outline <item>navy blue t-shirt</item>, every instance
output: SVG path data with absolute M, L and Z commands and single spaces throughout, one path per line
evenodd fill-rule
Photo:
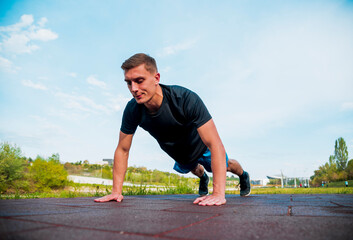
M 124 111 L 122 123 L 121 127 L 121 131 L 126 134 L 134 134 L 138 126 L 149 132 L 157 141 L 162 149 L 171 157 L 176 161 L 182 164 L 187 164 L 196 161 L 203 153 L 207 148 L 201 139 L 197 131 L 198 128 L 207 122 L 212 118 L 206 107 L 199 96 L 195 93 L 181 86 L 169 86 L 160 84 L 163 94 L 163 100 L 160 109 L 154 114 L 149 114 L 144 104 L 139 104 L 133 99 L 129 101 Z

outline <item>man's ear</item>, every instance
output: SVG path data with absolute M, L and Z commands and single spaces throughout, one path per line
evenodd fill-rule
M 158 85 L 160 81 L 160 73 L 156 73 L 155 76 L 155 85 Z

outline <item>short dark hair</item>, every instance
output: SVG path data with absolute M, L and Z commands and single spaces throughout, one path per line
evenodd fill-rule
M 159 72 L 158 71 L 156 62 L 154 58 L 146 54 L 142 53 L 138 53 L 125 60 L 124 62 L 121 66 L 121 67 L 125 72 L 131 69 L 139 66 L 143 64 L 145 64 L 145 69 L 151 73 Z

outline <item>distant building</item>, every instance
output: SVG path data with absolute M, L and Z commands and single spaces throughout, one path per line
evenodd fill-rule
M 284 186 L 289 187 L 287 186 L 292 186 L 297 187 L 297 183 L 299 184 L 303 182 L 305 187 L 309 187 L 309 178 L 307 177 L 288 177 L 281 174 L 282 175 L 274 175 L 268 176 L 266 177 L 270 180 L 275 179 L 280 179 L 281 183 L 281 187 L 284 188 Z
M 250 184 L 255 185 L 266 186 L 269 181 L 268 179 L 253 179 L 249 181 L 252 183 Z
M 107 162 L 111 167 L 113 164 L 113 159 L 103 159 L 103 161 Z

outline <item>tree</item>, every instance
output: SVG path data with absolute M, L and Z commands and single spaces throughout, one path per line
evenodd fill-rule
M 329 163 L 329 167 L 332 169 L 337 169 L 337 165 L 335 160 L 335 156 L 334 155 L 330 155 L 328 165 Z
M 12 146 L 8 143 L 2 143 L 0 146 L 0 192 L 4 192 L 10 187 L 15 185 L 15 181 L 20 179 L 23 177 L 24 173 L 25 158 L 22 157 L 21 149 L 15 146 Z
M 345 170 L 347 174 L 348 179 L 351 179 L 349 180 L 353 179 L 353 159 L 350 159 L 348 162 L 347 166 Z
M 335 156 L 337 167 L 338 170 L 341 171 L 345 169 L 347 165 L 348 156 L 348 152 L 345 140 L 342 138 L 338 138 L 335 143 Z
M 311 178 L 313 185 L 318 186 L 320 186 L 322 182 L 323 181 L 328 182 L 333 181 L 337 181 L 339 178 L 339 172 L 337 169 L 337 164 L 336 164 L 334 155 L 332 155 L 329 157 L 329 161 L 327 162 L 323 165 L 319 166 L 319 169 L 314 171 L 314 176 L 311 177 Z
M 78 161 L 73 164 L 75 165 L 82 165 L 82 161 Z
M 54 153 L 51 158 L 49 156 L 48 160 L 38 156 L 34 161 L 30 167 L 30 171 L 31 177 L 34 182 L 35 186 L 40 190 L 47 190 L 64 187 L 67 183 L 67 178 L 68 174 L 64 167 L 59 163 L 58 159 L 54 159 L 57 157 Z
M 49 157 L 48 160 L 48 161 L 52 161 L 57 164 L 60 164 L 60 158 L 59 153 L 55 153 L 57 154 L 51 154 L 53 155 Z
M 313 185 L 320 186 L 322 181 L 335 181 L 344 180 L 348 178 L 353 178 L 353 162 L 349 161 L 347 166 L 348 152 L 346 144 L 343 138 L 338 138 L 335 142 L 335 148 L 334 155 L 329 156 L 329 161 L 323 165 L 319 167 L 319 169 L 314 171 L 314 175 L 311 177 Z

